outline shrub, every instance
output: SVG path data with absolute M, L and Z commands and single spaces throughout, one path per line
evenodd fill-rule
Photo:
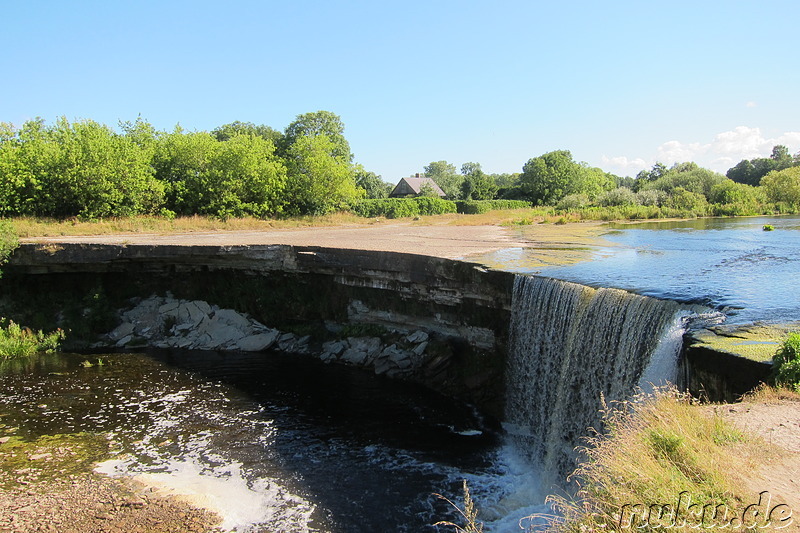
M 579 193 L 577 194 L 571 194 L 566 196 L 559 201 L 556 208 L 560 210 L 570 211 L 580 209 L 587 207 L 591 204 L 591 201 L 587 195 Z
M 56 350 L 64 337 L 64 333 L 60 329 L 54 332 L 46 334 L 41 331 L 36 332 L 27 328 L 23 328 L 12 321 L 4 319 L 0 319 L 0 359 L 8 359 L 20 357 L 27 357 L 40 352 L 51 352 Z
M 597 200 L 597 204 L 604 206 L 619 206 L 636 205 L 638 202 L 638 197 L 632 190 L 626 187 L 619 187 L 602 194 Z
M 418 197 L 416 198 L 393 198 L 364 200 L 353 205 L 350 210 L 356 215 L 369 218 L 381 216 L 392 219 L 418 216 L 423 215 L 432 215 L 456 212 L 456 203 L 438 198 Z
M 678 187 L 673 190 L 667 203 L 668 207 L 691 213 L 697 216 L 702 216 L 707 214 L 709 206 L 707 201 L 703 194 L 687 190 L 681 187 Z
M 774 377 L 776 385 L 783 386 L 794 390 L 800 393 L 800 332 L 789 334 L 775 354 L 773 358 L 773 365 Z
M 463 214 L 482 214 L 494 210 L 502 210 L 523 209 L 531 207 L 530 202 L 519 200 L 467 200 L 456 202 L 457 212 Z
M 646 190 L 642 190 L 637 193 L 637 203 L 644 206 L 659 206 L 663 205 L 667 198 L 667 194 L 663 191 L 655 189 L 648 189 Z
M 18 239 L 12 225 L 8 221 L 0 220 L 0 265 L 6 261 L 8 257 L 18 245 Z

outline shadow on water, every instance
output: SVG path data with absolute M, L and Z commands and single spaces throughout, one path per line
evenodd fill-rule
M 438 519 L 447 518 L 448 508 L 430 495 L 435 491 L 457 496 L 464 472 L 492 470 L 491 456 L 498 443 L 496 433 L 472 408 L 419 386 L 400 383 L 353 368 L 324 364 L 312 358 L 298 355 L 162 351 L 139 354 L 62 355 L 40 358 L 18 368 L 6 368 L 0 379 L 0 404 L 6 424 L 17 425 L 22 436 L 83 431 L 108 432 L 119 451 L 116 461 L 132 473 L 176 473 L 191 463 L 196 473 L 227 479 L 243 478 L 247 487 L 230 488 L 231 506 L 260 507 L 237 511 L 244 517 L 232 518 L 227 525 L 239 531 L 422 531 Z M 250 529 L 245 523 L 263 520 L 267 525 Z

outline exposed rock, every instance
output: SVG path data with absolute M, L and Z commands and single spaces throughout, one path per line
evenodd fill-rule
M 109 338 L 113 341 L 118 341 L 132 334 L 134 330 L 134 325 L 128 322 L 124 322 L 108 334 Z
M 237 349 L 244 351 L 262 351 L 267 349 L 275 343 L 279 335 L 278 330 L 272 330 L 266 333 L 262 333 L 245 337 L 241 339 L 237 342 Z
M 158 312 L 162 314 L 167 314 L 175 310 L 177 310 L 180 305 L 180 301 L 172 300 L 173 301 L 168 301 L 162 305 L 158 308 Z
M 231 309 L 220 309 L 214 312 L 214 319 L 221 321 L 235 327 L 242 328 L 247 328 L 250 324 L 250 320 L 241 314 Z
M 418 345 L 412 350 L 414 354 L 418 356 L 422 356 L 426 349 L 428 345 L 428 341 L 424 342 L 423 342 Z
M 429 340 L 429 336 L 425 331 L 418 330 L 411 334 L 406 337 L 406 340 L 410 343 L 415 344 L 425 342 Z

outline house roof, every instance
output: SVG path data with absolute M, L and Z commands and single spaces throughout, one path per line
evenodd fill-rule
M 400 180 L 390 195 L 404 195 L 412 193 L 417 194 L 421 193 L 422 186 L 426 184 L 430 186 L 436 194 L 442 197 L 447 196 L 444 192 L 431 178 L 423 177 L 407 177 Z

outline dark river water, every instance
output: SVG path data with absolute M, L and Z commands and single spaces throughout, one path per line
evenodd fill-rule
M 19 368 L 6 366 L 0 378 L 0 407 L 7 425 L 18 426 L 23 436 L 88 431 L 106 433 L 113 442 L 114 457 L 99 468 L 110 475 L 140 475 L 142 480 L 175 492 L 196 496 L 222 513 L 226 530 L 236 531 L 327 531 L 331 532 L 438 531 L 430 525 L 438 520 L 452 519 L 451 508 L 432 494 L 441 493 L 456 501 L 460 496 L 461 479 L 468 479 L 474 494 L 483 501 L 485 519 L 497 521 L 499 531 L 508 512 L 530 502 L 531 473 L 515 464 L 496 434 L 472 408 L 419 387 L 392 381 L 352 368 L 323 364 L 309 357 L 280 354 L 242 354 L 161 352 L 91 355 L 64 354 L 40 357 Z M 83 367 L 82 361 L 102 359 L 103 366 Z
M 592 247 L 586 251 L 584 260 L 564 266 L 525 267 L 525 254 L 536 254 L 536 249 L 515 249 L 498 253 L 492 258 L 493 266 L 519 272 L 534 273 L 593 286 L 626 289 L 640 294 L 708 305 L 729 315 L 728 322 L 750 322 L 755 321 L 780 322 L 800 320 L 800 290 L 796 289 L 800 281 L 800 216 L 780 217 L 714 218 L 629 224 L 610 224 L 602 237 L 606 242 Z M 767 223 L 775 227 L 774 231 L 762 230 Z

